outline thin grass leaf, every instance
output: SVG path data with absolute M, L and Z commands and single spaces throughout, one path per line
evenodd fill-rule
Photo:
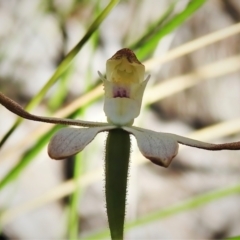
M 220 199 L 234 195 L 239 194 L 240 192 L 240 184 L 237 184 L 237 185 L 218 190 L 207 193 L 201 195 L 169 207 L 162 210 L 156 211 L 153 213 L 147 215 L 133 222 L 129 223 L 126 224 L 125 232 L 126 232 L 134 228 L 139 227 L 158 221 L 162 220 L 168 217 L 174 216 L 182 212 L 186 212 L 203 206 Z M 98 233 L 85 238 L 87 239 L 100 239 L 104 238 L 109 237 L 109 230 L 105 230 L 99 233 Z
M 222 40 L 239 33 L 240 31 L 240 23 L 237 23 L 209 34 L 207 34 L 203 36 L 196 39 L 190 41 L 177 47 L 172 49 L 168 52 L 165 54 L 161 56 L 156 56 L 152 58 L 151 58 L 144 62 L 147 71 L 148 71 L 158 66 L 163 63 L 165 63 L 178 58 L 184 55 L 188 54 L 201 48 L 205 47 L 218 41 Z
M 43 87 L 29 103 L 26 107 L 25 109 L 28 111 L 32 110 L 42 99 L 51 86 L 57 81 L 66 70 L 69 66 L 74 58 L 91 36 L 97 29 L 103 21 L 111 11 L 114 6 L 120 1 L 118 0 L 111 0 L 109 4 L 106 7 L 91 25 L 86 33 L 76 46 L 69 52 L 60 64 L 53 75 L 52 76 Z M 0 144 L 0 148 L 3 146 L 6 141 L 18 126 L 21 123 L 22 119 L 17 119 L 13 126 L 11 128 L 5 135 L 1 141 Z
M 136 52 L 136 54 L 141 60 L 145 58 L 152 53 L 157 46 L 160 40 L 165 36 L 171 32 L 180 25 L 195 12 L 207 1 L 205 0 L 195 0 L 190 2 L 184 10 L 175 16 L 164 24 L 162 28 L 157 32 L 155 34 L 152 38 L 148 40 L 148 44 L 145 44 L 139 48 Z
M 68 93 L 69 92 L 65 90 L 68 89 L 68 80 L 70 79 L 69 76 L 71 75 L 72 71 L 72 67 L 70 66 L 66 71 L 66 72 L 62 74 L 61 78 L 59 79 L 58 84 L 56 91 L 52 94 L 48 102 L 48 106 L 51 111 L 52 112 L 56 110 L 61 106 L 65 99 Z
M 75 157 L 74 162 L 74 166 L 73 179 L 76 185 L 75 189 L 71 195 L 69 206 L 68 224 L 67 235 L 68 236 L 70 240 L 72 239 L 73 240 L 78 239 L 79 229 L 79 219 L 78 206 L 79 200 L 81 196 L 81 192 L 80 185 L 78 180 L 84 173 L 84 167 L 85 165 L 83 161 L 82 162 L 82 157 L 83 153 L 78 153 Z M 82 117 L 83 117 L 86 107 L 76 111 L 72 116 L 73 118 Z
M 78 205 L 81 192 L 79 184 L 77 180 L 81 175 L 82 172 L 83 174 L 82 157 L 82 153 L 80 153 L 76 155 L 74 163 L 74 180 L 76 185 L 78 186 L 71 196 L 69 207 L 68 226 L 67 231 L 67 235 L 70 240 L 78 239 L 79 229 L 79 222 Z
M 170 4 L 170 5 L 160 18 L 155 22 L 149 26 L 147 30 L 143 35 L 143 36 L 139 38 L 136 42 L 130 45 L 130 46 L 128 47 L 134 51 L 142 47 L 143 47 L 144 44 L 148 44 L 148 41 L 151 40 L 151 39 L 156 32 L 160 30 L 160 29 L 167 20 L 172 14 L 175 8 L 177 1 L 175 1 Z
M 240 193 L 240 184 L 237 184 L 237 185 L 218 190 L 217 190 L 207 193 L 201 195 L 177 204 L 169 208 L 165 208 L 164 210 L 155 211 L 155 212 L 144 217 L 134 222 L 127 224 L 126 229 L 130 229 L 134 227 L 137 227 L 166 218 L 180 213 L 192 210 L 210 203 L 223 198 L 238 194 Z
M 171 78 L 167 79 L 163 82 L 157 84 L 148 90 L 145 95 L 144 103 L 148 105 L 161 100 L 178 92 L 180 92 L 193 86 L 203 81 L 212 80 L 217 77 L 223 76 L 240 70 L 240 55 L 236 55 L 219 61 L 214 62 L 198 68 L 186 74 Z
M 42 149 L 42 148 L 46 146 L 46 145 L 49 141 L 53 133 L 55 133 L 59 128 L 60 130 L 61 126 L 56 126 L 40 138 L 38 139 L 37 143 L 32 146 L 23 156 L 21 160 L 14 166 L 0 182 L 0 190 L 4 188 L 7 185 L 18 177 L 18 176 L 25 168 L 37 155 Z
M 97 50 L 98 46 L 99 48 L 100 35 L 99 31 L 96 31 L 92 36 L 90 40 L 93 48 L 93 50 Z M 94 13 L 93 11 L 94 16 L 98 16 L 99 15 L 101 11 L 100 3 L 99 0 L 96 4 L 95 8 L 94 9 Z

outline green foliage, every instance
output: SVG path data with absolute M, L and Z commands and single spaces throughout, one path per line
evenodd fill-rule
M 207 1 L 205 0 L 193 0 L 187 5 L 185 9 L 168 20 L 167 18 L 169 17 L 173 10 L 175 5 L 174 6 L 174 2 L 165 13 L 163 16 L 161 16 L 159 20 L 153 26 L 155 27 L 150 27 L 149 31 L 140 39 L 141 43 L 141 45 L 140 46 L 137 42 L 134 46 L 135 47 L 139 46 L 138 50 L 136 52 L 138 56 L 140 59 L 144 59 L 148 56 L 151 55 L 157 46 L 160 40 L 165 36 L 170 33 L 178 27 L 185 21 L 196 11 Z

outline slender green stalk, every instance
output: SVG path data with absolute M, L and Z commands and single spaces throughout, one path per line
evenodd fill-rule
M 68 230 L 67 228 L 68 235 L 68 239 L 70 240 L 74 240 L 78 239 L 79 230 L 78 212 L 78 204 L 81 192 L 79 187 L 73 192 L 73 193 L 71 197 L 70 204 L 69 214 L 68 225 Z M 77 185 L 78 184 L 79 185 L 77 179 L 79 178 L 82 171 L 82 163 L 81 159 L 82 153 L 80 153 L 75 157 L 74 166 L 74 179 Z
M 199 207 L 215 201 L 222 198 L 237 194 L 239 194 L 240 190 L 240 184 L 233 186 L 230 187 L 217 190 L 207 193 L 201 195 L 177 204 L 167 208 L 156 211 L 143 217 L 138 219 L 137 221 L 127 224 L 126 228 L 129 229 L 135 227 L 140 226 L 162 219 L 175 215 L 179 213 L 188 211 L 192 209 L 195 209 Z
M 52 136 L 55 132 L 61 128 L 61 126 L 54 126 L 51 130 L 39 138 L 37 143 L 25 152 L 20 161 L 0 180 L 0 190 L 1 190 L 11 182 L 17 178 L 22 172 L 25 168 L 39 153 L 42 149 L 50 140 Z
M 240 240 L 240 235 L 238 236 L 236 236 L 225 239 L 227 240 Z
M 48 101 L 48 108 L 49 108 L 51 112 L 53 112 L 60 108 L 62 105 L 68 93 L 68 88 L 70 77 L 73 71 L 73 69 L 72 65 L 65 71 L 64 75 L 63 73 L 62 75 L 57 84 L 58 84 L 56 90 L 50 97 Z
M 177 2 L 176 0 L 172 2 L 171 2 L 166 11 L 161 15 L 159 19 L 151 25 L 148 28 L 144 34 L 135 42 L 129 46 L 130 49 L 135 50 L 139 49 L 140 48 L 145 45 L 147 45 L 149 40 L 154 36 L 154 34 L 163 29 L 160 29 L 167 20 L 172 14 L 175 8 Z
M 236 184 L 238 185 L 231 186 L 221 189 L 206 193 L 200 195 L 184 201 L 179 203 L 177 203 L 169 207 L 155 211 L 140 218 L 133 222 L 129 223 L 126 224 L 126 231 L 127 231 L 134 228 L 144 226 L 147 224 L 153 223 L 153 222 L 162 220 L 168 217 L 174 216 L 180 213 L 195 209 L 199 207 L 204 206 L 212 202 L 216 201 L 220 199 L 234 195 L 238 195 L 240 192 L 240 184 Z M 87 239 L 101 239 L 105 238 L 109 236 L 109 232 L 105 229 L 104 231 L 94 234 L 88 237 L 85 238 Z
M 126 202 L 127 182 L 129 162 L 130 152 L 130 137 L 128 133 L 120 129 L 113 129 L 108 134 L 106 145 L 105 166 L 105 189 L 106 201 L 107 213 L 110 231 L 111 237 L 113 239 L 123 239 L 124 233 L 124 228 L 125 208 Z
M 176 28 L 181 25 L 184 21 L 193 15 L 193 13 L 197 11 L 206 1 L 207 0 L 191 0 L 184 10 L 174 16 L 164 24 L 163 25 L 159 31 L 155 31 L 151 38 L 149 39 L 147 44 L 142 45 L 142 47 L 137 50 L 136 53 L 139 59 L 143 59 L 147 57 L 146 56 L 151 54 L 157 46 L 160 40 L 165 36 L 171 32 Z

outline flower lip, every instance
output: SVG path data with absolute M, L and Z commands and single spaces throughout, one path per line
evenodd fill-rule
M 116 97 L 123 98 L 129 98 L 130 95 L 128 89 L 124 87 L 118 86 L 114 86 L 113 91 L 113 98 L 118 98 Z

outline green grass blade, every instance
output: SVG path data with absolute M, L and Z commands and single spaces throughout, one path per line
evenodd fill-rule
M 164 210 L 160 210 L 146 216 L 134 222 L 127 225 L 126 228 L 129 229 L 153 222 L 168 217 L 184 212 L 203 206 L 209 203 L 228 196 L 240 193 L 240 186 L 239 184 L 234 186 L 210 192 L 211 193 L 206 193 L 183 202 L 169 208 L 165 208 Z
M 13 125 L 7 132 L 0 141 L 0 150 L 1 148 L 7 140 L 15 130 L 21 122 L 23 120 L 20 118 L 18 118 Z
M 78 209 L 78 205 L 81 192 L 79 186 L 73 193 L 70 200 L 70 204 L 68 220 L 68 226 L 67 233 L 68 239 L 73 240 L 74 240 L 78 239 L 79 229 L 79 222 L 78 217 L 79 219 Z M 80 153 L 76 155 L 74 163 L 74 176 L 73 176 L 76 183 L 77 185 L 79 182 L 77 180 L 80 176 L 83 171 L 82 157 L 82 153 Z
M 143 35 L 143 36 L 139 38 L 136 42 L 130 45 L 129 48 L 134 51 L 140 48 L 145 44 L 149 44 L 147 43 L 156 32 L 160 29 L 170 16 L 173 12 L 177 1 L 175 1 L 170 4 L 170 5 L 160 18 L 154 23 L 150 26 L 149 26 L 147 30 Z
M 68 93 L 67 88 L 68 90 L 68 80 L 70 79 L 69 76 L 71 75 L 72 71 L 72 67 L 70 66 L 61 77 L 58 82 L 58 85 L 56 91 L 53 93 L 48 102 L 48 107 L 50 110 L 52 112 L 56 110 L 61 107 L 62 103 L 63 103 Z
M 66 70 L 74 58 L 91 36 L 97 29 L 103 21 L 111 11 L 114 6 L 120 1 L 118 0 L 111 0 L 109 4 L 106 7 L 91 25 L 86 33 L 76 46 L 69 52 L 60 64 L 53 75 L 43 87 L 29 103 L 25 108 L 28 112 L 29 111 L 35 107 L 41 100 L 49 89 L 61 76 Z M 0 143 L 0 149 L 9 137 L 14 131 L 20 123 L 21 123 L 22 119 L 17 119 L 11 129 L 7 132 L 3 138 Z
M 53 133 L 55 133 L 59 128 L 60 130 L 61 126 L 56 126 L 52 129 L 46 134 L 41 137 L 36 144 L 29 149 L 23 156 L 20 162 L 17 163 L 7 174 L 0 182 L 0 190 L 2 189 L 8 184 L 18 177 L 18 176 L 25 168 L 34 158 L 42 149 L 49 141 Z
M 240 184 L 237 184 L 237 185 L 218 190 L 207 193 L 201 195 L 169 207 L 162 210 L 156 211 L 141 218 L 136 221 L 129 223 L 126 224 L 126 231 L 132 229 L 136 227 L 140 227 L 153 222 L 157 221 L 173 216 L 182 212 L 186 212 L 193 209 L 203 206 L 207 204 L 226 197 L 240 193 Z M 105 238 L 109 236 L 109 230 L 105 230 L 101 232 L 93 235 L 85 239 L 98 239 Z
M 27 104 L 26 110 L 30 110 L 38 104 L 51 86 L 52 86 L 65 71 L 74 58 L 78 53 L 86 42 L 88 41 L 91 36 L 97 29 L 110 12 L 114 6 L 118 3 L 119 0 L 112 0 L 96 19 L 91 25 L 86 33 L 76 46 L 69 52 L 60 64 L 59 66 L 53 75 L 45 85 L 40 91 L 32 100 L 28 105 Z
M 72 194 L 70 198 L 69 206 L 68 225 L 67 231 L 67 235 L 70 240 L 73 240 L 78 239 L 79 229 L 79 219 L 78 206 L 79 200 L 81 196 L 81 189 L 78 187 Z M 75 180 L 75 184 L 79 186 L 79 182 L 78 180 L 83 173 L 84 173 L 84 169 L 85 165 L 83 161 L 82 162 L 82 157 L 83 153 L 78 153 L 74 158 L 74 162 L 73 179 Z M 83 117 L 86 107 L 85 107 L 80 110 L 78 110 L 73 114 L 72 115 L 73 118 Z
M 205 0 L 192 0 L 187 6 L 184 10 L 175 16 L 164 24 L 161 29 L 157 32 L 155 34 L 148 42 L 148 44 L 145 44 L 140 47 L 136 52 L 137 55 L 141 60 L 145 58 L 152 53 L 158 44 L 159 41 L 165 36 L 171 32 L 176 28 L 179 26 L 196 11 L 207 1 Z

